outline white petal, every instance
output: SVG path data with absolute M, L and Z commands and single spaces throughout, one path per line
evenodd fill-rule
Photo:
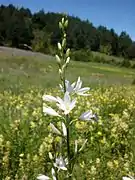
M 78 151 L 78 142 L 79 141 L 75 140 L 75 153 L 79 152 Z
M 75 98 L 71 103 L 70 106 L 70 112 L 75 106 L 76 102 Z
M 61 135 L 61 132 L 51 123 L 50 122 L 51 129 L 52 127 L 53 132 L 59 135 Z
M 53 102 L 57 102 L 57 98 L 53 97 L 55 96 L 47 95 L 43 95 L 43 99 L 44 101 Z
M 79 119 L 84 120 L 90 120 L 96 116 L 92 114 L 92 111 L 88 111 L 86 112 L 85 112 L 81 115 Z
M 77 91 L 77 92 L 82 93 L 84 93 L 90 90 L 90 88 L 88 87 L 84 87 L 86 88 L 82 88 Z
M 76 82 L 75 82 L 71 84 L 72 88 L 75 88 Z
M 70 104 L 71 99 L 69 93 L 67 91 L 64 96 L 64 103 L 66 104 Z
M 62 121 L 62 124 L 63 134 L 66 138 L 67 134 L 67 130 L 65 125 Z
M 90 94 L 80 93 L 77 92 L 78 95 L 83 96 L 90 96 Z
M 72 93 L 73 91 L 73 89 L 69 81 L 67 80 L 65 80 L 66 90 L 67 92 Z
M 36 178 L 39 180 L 49 180 L 50 178 L 48 176 L 42 175 L 40 175 Z
M 60 116 L 55 110 L 50 107 L 43 107 L 43 112 L 46 114 L 53 116 Z
M 55 175 L 55 171 L 52 167 L 51 173 L 52 171 L 52 176 L 53 180 L 57 180 Z
M 130 177 L 132 178 L 127 177 L 123 177 L 122 180 L 134 180 L 134 178 Z
M 61 98 L 57 97 L 58 103 L 56 104 L 59 108 L 60 109 L 64 111 L 66 110 L 66 108 L 64 102 Z
M 65 171 L 67 170 L 67 168 L 63 166 L 64 167 L 61 167 L 59 168 Z
M 77 91 L 81 88 L 82 84 L 82 80 L 81 82 L 80 78 L 79 76 L 76 84 L 76 88 L 75 86 L 74 90 Z

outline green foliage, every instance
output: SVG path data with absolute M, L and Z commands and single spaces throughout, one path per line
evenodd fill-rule
M 33 14 L 31 12 L 29 9 L 22 8 L 18 9 L 12 5 L 6 6 L 1 5 L 0 8 L 0 45 L 6 45 L 10 46 L 23 48 L 23 43 L 33 47 L 33 50 L 42 52 L 47 53 L 55 54 L 56 45 L 61 39 L 61 35 L 57 26 L 58 22 L 62 18 L 62 14 L 56 13 L 45 13 L 43 10 Z M 69 48 L 78 51 L 84 51 L 87 49 L 89 50 L 102 52 L 109 55 L 120 56 L 133 59 L 135 58 L 134 51 L 135 53 L 135 48 L 134 44 L 129 36 L 126 32 L 122 32 L 119 36 L 112 28 L 110 30 L 103 26 L 99 26 L 98 28 L 94 27 L 92 23 L 88 21 L 89 20 L 84 21 L 78 18 L 79 17 L 68 16 L 69 21 L 69 25 L 67 33 L 67 44 Z M 80 58 L 86 60 L 84 55 L 84 59 L 83 57 Z
M 134 159 L 132 146 L 134 145 L 134 126 L 135 112 L 134 114 L 135 103 L 134 88 L 128 87 L 110 87 L 105 89 L 101 88 L 92 91 L 90 97 L 83 98 L 79 97 L 78 101 L 81 102 L 76 109 L 74 116 L 72 113 L 72 119 L 76 119 L 79 115 L 87 109 L 92 109 L 98 115 L 99 121 L 98 123 L 94 124 L 90 122 L 86 123 L 82 122 L 78 122 L 73 125 L 77 128 L 79 134 L 78 141 L 80 145 L 84 138 L 88 137 L 88 143 L 87 148 L 79 160 L 81 163 L 76 166 L 74 175 L 77 180 L 90 179 L 107 179 L 105 180 L 116 179 L 121 180 L 121 177 L 127 174 L 134 175 Z M 25 92 L 20 92 L 16 94 L 12 91 L 8 90 L 0 93 L 0 101 L 2 102 L 0 106 L 0 160 L 1 164 L 0 173 L 0 179 L 14 179 L 19 180 L 24 178 L 34 180 L 39 173 L 44 173 L 49 175 L 50 169 L 50 164 L 48 164 L 48 153 L 49 151 L 53 152 L 54 148 L 52 143 L 53 137 L 49 132 L 50 132 L 48 125 L 52 121 L 57 124 L 57 117 L 55 120 L 49 117 L 44 117 L 42 113 L 42 97 L 43 89 L 32 89 Z M 59 92 L 55 90 L 47 90 L 46 94 L 59 95 Z M 75 145 L 71 143 L 71 148 Z M 83 132 L 85 136 L 82 136 Z M 57 139 L 58 143 L 59 139 Z
M 131 67 L 131 64 L 129 60 L 125 59 L 124 59 L 121 64 L 121 66 L 126 67 Z
M 71 58 L 75 61 L 79 61 L 88 62 L 92 61 L 92 59 L 93 57 L 91 52 L 89 51 L 80 50 L 76 51 L 73 51 L 71 55 Z

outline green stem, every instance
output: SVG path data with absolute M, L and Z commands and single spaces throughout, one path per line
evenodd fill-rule
M 70 134 L 69 121 L 69 117 L 67 114 L 66 118 L 67 124 L 67 149 L 68 163 L 68 179 L 71 179 L 72 170 L 71 163 L 71 159 L 70 146 Z
M 70 145 L 70 122 L 69 115 L 66 115 L 65 119 L 66 117 L 66 124 L 67 136 L 66 140 L 67 138 L 66 144 L 67 142 L 67 151 L 68 165 L 68 179 L 70 180 L 71 178 L 72 171 L 71 160 Z M 64 94 L 66 92 L 65 77 L 65 71 L 64 74 L 63 80 Z

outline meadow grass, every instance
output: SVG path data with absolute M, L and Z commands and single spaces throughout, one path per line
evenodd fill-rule
M 14 89 L 19 90 L 19 88 L 24 90 L 32 86 L 46 88 L 51 88 L 56 87 L 57 84 L 58 86 L 59 78 L 57 72 L 56 63 L 54 58 L 43 59 L 42 57 L 15 57 L 7 56 L 9 57 L 0 56 L 0 90 L 2 90 L 10 88 Z M 81 76 L 83 80 L 84 84 L 95 87 L 96 86 L 101 86 L 105 85 L 105 86 L 114 84 L 123 85 L 125 84 L 130 85 L 132 82 L 135 76 L 135 70 L 131 69 L 123 68 L 116 67 L 111 65 L 95 63 L 90 62 L 88 63 L 71 61 L 68 71 L 67 76 L 71 81 L 73 81 L 79 76 Z
M 50 175 L 50 164 L 48 164 L 48 153 L 49 151 L 53 152 L 52 142 L 53 138 L 50 134 L 50 130 L 48 124 L 53 121 L 57 124 L 57 118 L 45 117 L 42 112 L 42 97 L 43 93 L 55 95 L 60 95 L 60 92 L 56 89 L 60 81 L 59 79 L 57 66 L 54 58 L 44 59 L 40 57 L 5 57 L 1 56 L 0 59 L 0 129 L 0 179 L 5 180 L 18 180 L 22 179 L 31 180 L 35 180 L 39 173 Z M 77 130 L 78 136 L 78 141 L 81 143 L 83 139 L 88 138 L 88 144 L 84 153 L 80 158 L 75 168 L 74 176 L 76 180 L 99 180 L 103 179 L 108 180 L 121 180 L 122 176 L 129 174 L 134 176 L 135 168 L 134 158 L 135 136 L 135 115 L 134 111 L 135 107 L 135 88 L 130 85 L 135 76 L 135 71 L 132 69 L 120 68 L 105 64 L 76 62 L 71 61 L 68 70 L 67 76 L 71 81 L 75 81 L 79 75 L 85 84 L 91 87 L 91 96 L 84 98 L 78 97 L 79 104 L 71 116 L 73 119 L 77 119 L 79 115 L 87 109 L 91 109 L 98 115 L 99 123 L 89 123 L 80 122 L 74 124 Z M 72 141 L 71 142 L 72 150 L 74 146 Z

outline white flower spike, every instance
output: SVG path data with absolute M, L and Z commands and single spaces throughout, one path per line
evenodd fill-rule
M 55 116 L 59 116 L 60 118 L 60 116 L 55 110 L 50 107 L 45 107 L 44 105 L 43 109 L 43 113 L 47 114 L 48 115 Z
M 70 113 L 75 106 L 76 102 L 76 100 L 71 101 L 71 100 L 70 96 L 68 92 L 66 92 L 64 96 L 64 100 L 60 99 L 62 98 L 57 97 L 58 102 L 57 105 L 59 108 L 60 109 L 63 111 L 64 111 L 65 116 L 66 115 Z
M 85 112 L 81 115 L 79 119 L 82 120 L 86 121 L 90 121 L 94 118 L 96 118 L 96 117 L 93 113 L 92 115 L 92 111 L 88 111 L 86 112 Z
M 49 180 L 51 179 L 47 176 L 43 175 L 39 175 L 37 178 L 37 180 Z

